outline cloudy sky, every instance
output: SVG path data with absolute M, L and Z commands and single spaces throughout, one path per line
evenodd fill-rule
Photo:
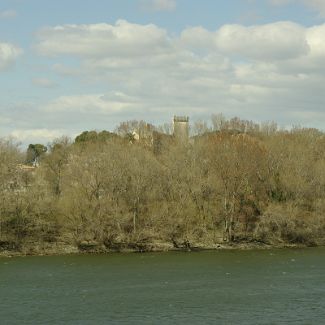
M 174 114 L 189 115 L 192 121 L 198 119 L 208 119 L 212 113 L 223 113 L 228 117 L 236 116 L 256 121 L 273 120 L 284 126 L 300 125 L 325 129 L 325 0 L 90 0 L 0 0 L 0 136 L 16 136 L 22 143 L 37 142 L 46 143 L 63 134 L 73 136 L 85 130 L 112 130 L 121 121 L 132 119 L 144 119 L 155 124 L 169 122 Z

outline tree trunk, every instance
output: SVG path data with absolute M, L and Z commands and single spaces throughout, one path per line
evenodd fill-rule
M 133 230 L 134 234 L 136 231 L 136 214 L 137 216 L 136 210 L 134 210 L 133 215 Z

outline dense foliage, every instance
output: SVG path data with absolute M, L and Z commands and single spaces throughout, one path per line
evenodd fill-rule
M 84 132 L 73 142 L 66 138 L 57 139 L 47 149 L 31 145 L 27 151 L 27 161 L 32 161 L 30 152 L 36 148 L 39 167 L 32 169 L 25 168 L 21 164 L 26 158 L 11 141 L 0 140 L 0 249 L 27 250 L 36 250 L 53 245 L 68 245 L 85 249 L 93 248 L 108 249 L 130 248 L 149 249 L 165 244 L 188 248 L 196 246 L 214 247 L 217 243 L 251 241 L 271 244 L 298 243 L 310 245 L 321 244 L 325 234 L 325 134 L 315 129 L 294 128 L 290 131 L 278 130 L 274 123 L 265 124 L 261 126 L 237 119 L 227 120 L 215 115 L 210 129 L 205 122 L 197 122 L 193 129 L 196 135 L 192 137 L 187 145 L 177 143 L 172 136 L 164 135 L 168 141 L 161 141 L 157 151 L 151 141 L 130 141 L 124 126 L 124 135 L 118 135 L 107 132 Z

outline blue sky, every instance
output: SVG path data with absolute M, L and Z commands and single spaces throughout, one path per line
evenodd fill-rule
M 221 112 L 230 117 L 236 116 L 257 121 L 275 120 L 282 126 L 297 124 L 325 129 L 324 93 L 325 75 L 325 0 L 230 0 L 226 1 L 210 0 L 95 0 L 91 1 L 85 0 L 1 0 L 0 8 L 0 136 L 14 136 L 24 143 L 37 142 L 46 143 L 63 134 L 73 137 L 84 130 L 97 129 L 113 129 L 121 121 L 132 119 L 144 119 L 155 124 L 169 122 L 174 114 L 189 115 L 192 121 L 199 119 L 208 119 L 211 114 Z

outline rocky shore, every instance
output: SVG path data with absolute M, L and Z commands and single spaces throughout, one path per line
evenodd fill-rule
M 107 247 L 104 245 L 99 245 L 94 242 L 82 242 L 77 245 L 73 245 L 64 243 L 26 245 L 18 249 L 12 249 L 12 248 L 0 250 L 0 257 L 31 256 L 45 256 L 58 255 L 81 254 L 96 254 L 119 253 L 131 253 L 162 252 L 175 251 L 186 252 L 212 250 L 240 250 L 263 249 L 299 248 L 311 247 L 310 245 L 287 243 L 281 243 L 271 244 L 259 242 L 243 242 L 222 243 L 210 244 L 210 245 L 199 243 L 192 245 L 188 243 L 182 243 L 182 245 L 176 245 L 170 242 L 138 243 L 120 243 Z M 320 243 L 319 245 L 312 245 L 315 246 L 321 246 L 325 245 Z

